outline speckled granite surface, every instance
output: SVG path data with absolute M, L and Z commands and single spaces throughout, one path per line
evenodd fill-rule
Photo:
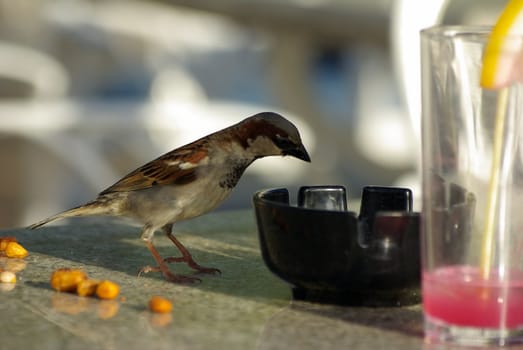
M 140 228 L 125 222 L 99 218 L 74 221 L 33 231 L 22 229 L 0 230 L 0 236 L 13 235 L 29 250 L 25 269 L 18 273 L 18 282 L 13 290 L 0 292 L 0 349 L 274 349 L 423 349 L 422 318 L 420 305 L 402 308 L 352 308 L 292 301 L 289 287 L 270 273 L 261 259 L 253 212 L 248 210 L 210 214 L 178 225 L 174 229 L 178 237 L 190 250 L 201 265 L 222 269 L 222 275 L 202 275 L 202 283 L 191 285 L 177 285 L 166 282 L 156 272 L 137 277 L 140 267 L 154 263 L 148 251 L 138 239 Z M 112 302 L 105 302 L 92 298 L 81 298 L 70 294 L 53 292 L 48 283 L 51 271 L 61 267 L 80 267 L 93 278 L 110 279 L 120 284 L 122 297 Z M 154 315 L 146 310 L 147 300 L 154 294 L 161 294 L 174 302 L 174 311 L 167 315 Z M 169 240 L 157 233 L 156 243 L 161 253 L 166 256 L 177 253 Z M 183 265 L 172 265 L 176 272 L 190 272 Z

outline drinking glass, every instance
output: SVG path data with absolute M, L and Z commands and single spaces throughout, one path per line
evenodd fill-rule
M 520 121 L 523 115 L 523 92 L 521 83 L 513 83 L 498 90 L 481 89 L 480 82 L 483 56 L 491 27 L 440 26 L 426 29 L 421 32 L 422 86 L 422 176 L 423 180 L 422 271 L 422 292 L 426 341 L 431 342 L 450 342 L 471 345 L 497 344 L 501 345 L 523 341 L 523 153 Z M 518 57 L 523 43 L 522 37 L 515 36 L 507 38 L 507 57 Z

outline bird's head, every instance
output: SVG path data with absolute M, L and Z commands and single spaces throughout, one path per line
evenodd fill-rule
M 277 113 L 269 112 L 263 112 L 250 117 L 235 125 L 234 127 L 236 136 L 238 141 L 246 151 L 250 153 L 256 158 L 275 155 L 289 155 L 307 162 L 311 161 L 310 157 L 303 144 L 298 131 L 295 125 Z

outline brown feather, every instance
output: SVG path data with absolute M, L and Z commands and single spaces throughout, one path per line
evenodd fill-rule
M 167 153 L 152 161 L 133 171 L 111 186 L 100 193 L 100 195 L 116 192 L 141 190 L 158 185 L 183 185 L 188 184 L 196 180 L 197 176 L 197 167 L 186 169 L 181 168 L 180 165 L 190 163 L 196 164 L 205 158 L 207 154 L 206 148 L 207 140 L 201 139 L 186 145 Z

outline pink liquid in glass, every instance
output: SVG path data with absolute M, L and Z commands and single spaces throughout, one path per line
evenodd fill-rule
M 483 279 L 478 268 L 467 266 L 454 266 L 437 269 L 423 274 L 423 302 L 424 312 L 433 319 L 457 326 L 487 328 L 514 328 L 523 327 L 523 272 L 511 272 L 508 281 L 503 281 L 496 275 L 490 277 L 488 281 Z

